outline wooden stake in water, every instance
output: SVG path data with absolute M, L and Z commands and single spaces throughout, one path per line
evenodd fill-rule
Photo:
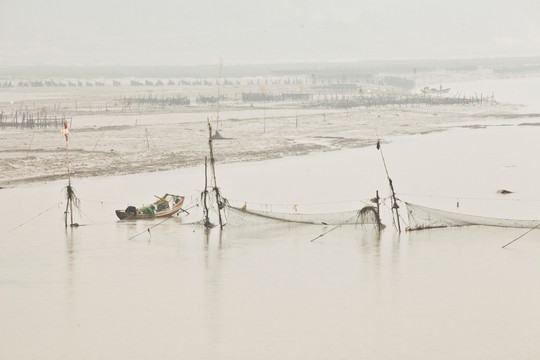
M 381 228 L 380 211 L 380 199 L 379 194 L 377 189 L 376 193 L 376 197 L 377 213 L 378 218 L 377 219 L 377 225 L 379 233 L 381 232 Z
M 216 177 L 215 166 L 215 161 L 213 149 L 212 134 L 212 128 L 209 119 L 207 119 L 209 132 L 209 139 L 210 159 L 210 163 L 212 171 L 213 178 L 214 184 L 214 189 L 216 197 L 216 200 L 218 208 L 218 216 L 221 230 L 224 227 L 221 211 L 224 206 L 223 200 L 222 200 L 217 183 Z
M 73 204 L 74 194 L 73 189 L 71 185 L 70 162 L 69 155 L 69 139 L 68 134 L 69 136 L 69 131 L 67 122 L 64 122 L 64 126 L 61 132 L 65 135 L 66 143 L 66 159 L 68 178 L 68 185 L 66 191 L 66 195 L 67 203 L 66 201 L 65 220 L 65 227 L 69 226 L 68 225 L 67 220 L 67 215 L 69 211 L 70 217 L 70 226 L 74 226 L 73 219 Z
M 388 180 L 392 195 L 392 213 L 394 217 L 394 210 L 395 212 L 395 217 L 398 230 L 398 232 L 401 232 L 399 216 L 398 210 L 399 206 L 397 202 L 393 185 L 391 178 L 390 178 L 385 160 L 380 144 L 380 140 L 377 140 L 377 149 L 380 151 L 382 159 Z
M 207 157 L 205 157 L 205 178 L 203 196 L 203 204 L 204 222 L 204 226 L 208 229 L 214 227 L 214 224 L 211 223 L 209 217 L 209 211 L 207 203 L 208 188 L 207 173 Z

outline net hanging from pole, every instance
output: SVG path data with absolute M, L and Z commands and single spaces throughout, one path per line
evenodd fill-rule
M 321 213 L 277 212 L 260 209 L 251 209 L 246 206 L 238 207 L 228 204 L 226 207 L 229 214 L 229 223 L 235 219 L 235 222 L 256 223 L 271 221 L 280 221 L 309 224 L 330 225 L 353 224 L 370 224 L 376 226 L 381 222 L 376 207 L 370 206 L 366 206 L 358 210 L 354 210 L 328 213 Z
M 508 219 L 487 217 L 463 214 L 437 209 L 422 206 L 405 202 L 407 208 L 409 223 L 409 230 L 418 230 L 435 228 L 477 225 L 500 227 L 523 228 L 534 228 L 540 225 L 540 220 L 526 220 Z

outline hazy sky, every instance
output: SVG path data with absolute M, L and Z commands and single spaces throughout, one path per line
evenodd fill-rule
M 0 0 L 0 64 L 181 64 L 216 63 L 220 57 L 226 63 L 252 63 L 318 61 L 350 61 L 366 59 L 495 57 L 500 56 L 540 56 L 540 0 L 443 0 L 243 0 L 143 0 Z

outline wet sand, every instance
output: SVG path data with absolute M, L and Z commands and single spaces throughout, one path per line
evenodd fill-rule
M 50 115 L 67 116 L 70 124 L 69 157 L 73 177 L 78 178 L 171 170 L 203 164 L 208 152 L 208 118 L 224 139 L 214 141 L 216 160 L 221 163 L 263 160 L 375 145 L 377 138 L 442 131 L 454 126 L 471 126 L 478 120 L 483 122 L 527 115 L 517 115 L 518 106 L 490 101 L 472 105 L 408 106 L 395 106 L 379 108 L 339 109 L 314 108 L 300 103 L 245 103 L 241 101 L 241 92 L 256 90 L 235 85 L 221 88 L 221 93 L 228 97 L 218 105 L 200 105 L 193 100 L 200 94 L 215 95 L 216 89 L 208 86 L 192 87 L 185 89 L 174 87 L 153 88 L 124 86 L 120 87 L 15 88 L 1 89 L 4 101 L 0 106 L 7 116 L 18 109 L 45 109 Z M 16 129 L 4 128 L 0 133 L 0 186 L 10 186 L 21 183 L 48 181 L 65 178 L 67 174 L 65 140 L 59 128 L 35 129 Z M 124 99 L 147 95 L 162 96 L 186 95 L 192 99 L 191 105 L 162 107 L 137 106 Z M 283 86 L 280 91 L 298 91 L 297 85 Z

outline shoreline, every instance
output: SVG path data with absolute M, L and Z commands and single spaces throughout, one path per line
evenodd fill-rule
M 498 104 L 486 106 L 467 106 L 456 110 L 451 106 L 400 109 L 350 110 L 328 113 L 312 113 L 299 116 L 297 121 L 293 114 L 262 118 L 249 114 L 243 119 L 219 120 L 219 132 L 224 139 L 214 139 L 216 163 L 252 162 L 314 153 L 358 148 L 374 145 L 378 138 L 423 134 L 445 131 L 456 126 L 478 126 L 487 121 L 496 121 L 502 119 L 526 119 L 532 115 L 515 113 L 516 106 Z M 170 170 L 201 165 L 208 154 L 208 130 L 206 121 L 166 122 L 149 126 L 145 125 L 108 126 L 92 128 L 72 128 L 69 143 L 69 155 L 73 178 L 122 175 Z M 64 179 L 67 175 L 65 141 L 57 128 L 33 131 L 0 132 L 0 138 L 4 147 L 0 152 L 0 187 Z M 160 118 L 160 114 L 147 116 Z M 221 116 L 227 117 L 227 110 Z M 214 129 L 217 122 L 212 121 Z
M 0 89 L 5 98 L 0 104 L 0 108 L 13 113 L 18 109 L 44 112 L 49 116 L 64 116 L 70 120 L 69 155 L 72 178 L 83 178 L 157 172 L 201 165 L 208 154 L 208 131 L 207 118 L 224 139 L 214 141 L 216 163 L 251 162 L 315 153 L 358 148 L 374 145 L 378 139 L 445 131 L 455 127 L 482 126 L 487 123 L 494 124 L 507 120 L 527 122 L 540 114 L 519 114 L 520 105 L 500 103 L 491 99 L 480 103 L 441 105 L 418 105 L 357 108 L 332 108 L 316 107 L 300 102 L 242 102 L 237 95 L 244 91 L 261 91 L 257 85 L 249 87 L 232 85 L 223 87 L 220 93 L 227 96 L 219 107 L 214 104 L 197 104 L 185 106 L 136 106 L 121 100 L 121 96 L 133 96 L 146 90 L 128 87 L 80 88 Z M 66 143 L 59 126 L 39 129 L 17 129 L 1 128 L 0 133 L 0 187 L 65 179 L 67 175 Z M 215 87 L 203 86 L 183 89 L 185 94 L 193 98 L 205 92 L 212 93 L 216 91 Z M 153 96 L 171 97 L 176 95 L 182 88 L 151 89 Z M 398 90 L 390 88 L 371 88 L 374 97 Z M 300 91 L 297 84 L 276 87 L 275 91 Z M 303 90 L 314 94 L 317 90 L 308 86 Z

